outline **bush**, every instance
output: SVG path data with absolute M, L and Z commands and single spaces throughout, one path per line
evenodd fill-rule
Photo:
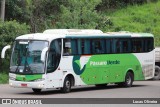
M 0 22 L 0 41 L 1 39 L 0 44 L 0 49 L 1 51 L 3 47 L 7 45 L 12 45 L 12 42 L 13 44 L 15 38 L 20 35 L 24 34 L 29 33 L 29 26 L 25 24 L 21 24 L 17 22 L 15 20 L 13 21 Z M 0 67 L 1 71 L 0 72 L 7 72 L 9 67 L 9 65 L 10 55 L 11 51 L 7 51 L 6 59 L 0 59 Z
M 0 74 L 0 84 L 3 84 L 8 83 L 8 76 L 9 78 L 8 73 L 3 73 L 5 72 L 1 73 Z

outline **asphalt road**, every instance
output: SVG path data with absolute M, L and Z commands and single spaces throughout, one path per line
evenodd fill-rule
M 98 88 L 94 86 L 73 87 L 71 92 L 66 94 L 61 93 L 59 90 L 42 90 L 42 93 L 40 94 L 35 94 L 31 89 L 21 88 L 14 88 L 9 86 L 8 84 L 0 85 L 0 97 L 3 98 L 160 98 L 160 81 L 136 81 L 133 83 L 133 87 L 129 88 L 124 88 L 116 86 L 118 85 L 111 84 L 103 88 Z

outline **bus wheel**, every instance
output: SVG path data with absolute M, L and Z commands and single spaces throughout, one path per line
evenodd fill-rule
M 33 92 L 36 93 L 41 93 L 41 89 L 32 88 Z
M 126 76 L 125 77 L 125 82 L 123 84 L 124 87 L 131 87 L 134 79 L 133 78 L 133 74 L 131 72 L 127 72 Z
M 61 90 L 63 93 L 67 93 L 71 91 L 71 82 L 69 78 L 67 76 L 64 81 L 63 86 L 61 89 Z
M 155 80 L 159 80 L 160 78 L 160 67 L 159 66 L 155 66 L 155 72 L 153 80 L 154 79 Z

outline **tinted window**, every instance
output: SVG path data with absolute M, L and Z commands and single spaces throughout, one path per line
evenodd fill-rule
M 47 73 L 54 72 L 52 71 L 56 70 L 59 64 L 61 55 L 61 39 L 56 39 L 58 40 L 53 40 L 50 45 L 49 53 L 48 54 L 47 69 Z
M 88 38 L 84 39 L 64 39 L 64 45 L 63 47 L 64 53 L 63 55 L 83 55 L 90 54 L 102 54 L 125 53 L 137 53 L 148 52 L 152 50 L 153 50 L 153 38 L 113 38 L 109 39 L 111 38 L 104 39 L 106 38 L 101 39 L 97 38 L 98 39 L 93 39 Z

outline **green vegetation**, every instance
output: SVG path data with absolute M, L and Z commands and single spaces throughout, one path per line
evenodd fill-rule
M 80 0 L 82 1 L 77 2 L 77 0 L 68 0 L 68 3 L 65 5 L 61 5 L 60 7 L 61 13 L 59 17 L 59 19 L 56 23 L 55 28 L 78 28 L 76 29 L 80 28 L 87 29 L 85 28 L 91 29 L 96 27 L 98 23 L 99 22 L 101 21 L 101 17 L 97 11 L 96 12 L 95 7 L 102 1 L 100 0 L 90 0 L 86 1 Z
M 103 13 L 106 14 L 106 20 L 107 18 L 106 25 L 101 28 L 102 30 L 106 32 L 115 31 L 122 31 L 139 32 L 143 32 L 150 33 L 154 34 L 155 38 L 155 44 L 156 46 L 160 46 L 160 37 L 159 39 L 160 33 L 160 1 L 159 1 L 155 3 L 150 3 L 141 5 L 127 6 L 127 7 L 116 11 L 112 13 Z
M 160 46 L 160 43 L 158 38 L 160 33 L 160 0 L 78 0 L 80 1 L 74 0 L 6 0 L 6 9 L 5 20 L 4 22 L 0 21 L 0 50 L 9 43 L 11 45 L 16 37 L 23 34 L 30 33 L 38 32 L 42 32 L 46 29 L 57 28 L 65 28 L 63 29 L 69 28 L 100 29 L 105 32 L 116 31 L 144 32 L 146 32 L 154 34 L 156 38 L 156 46 Z M 6 83 L 8 77 L 6 73 L 8 70 L 9 66 L 10 54 L 10 50 L 7 54 L 7 58 L 3 60 L 0 58 L 0 70 L 1 68 L 0 74 L 3 76 L 0 76 L 0 83 Z M 0 1 L 0 5 L 2 4 Z
M 8 83 L 8 76 L 9 78 L 8 73 L 3 73 L 5 72 L 1 73 L 0 74 L 0 84 L 3 84 Z
M 108 17 L 109 22 L 110 20 L 110 24 L 107 25 L 109 26 L 106 26 L 107 31 L 124 31 L 141 32 L 147 32 L 152 33 L 157 36 L 159 35 L 160 26 L 160 2 L 156 2 L 158 3 L 150 3 L 142 5 L 129 6 L 126 8 L 118 10 L 116 12 L 108 14 L 106 14 Z

